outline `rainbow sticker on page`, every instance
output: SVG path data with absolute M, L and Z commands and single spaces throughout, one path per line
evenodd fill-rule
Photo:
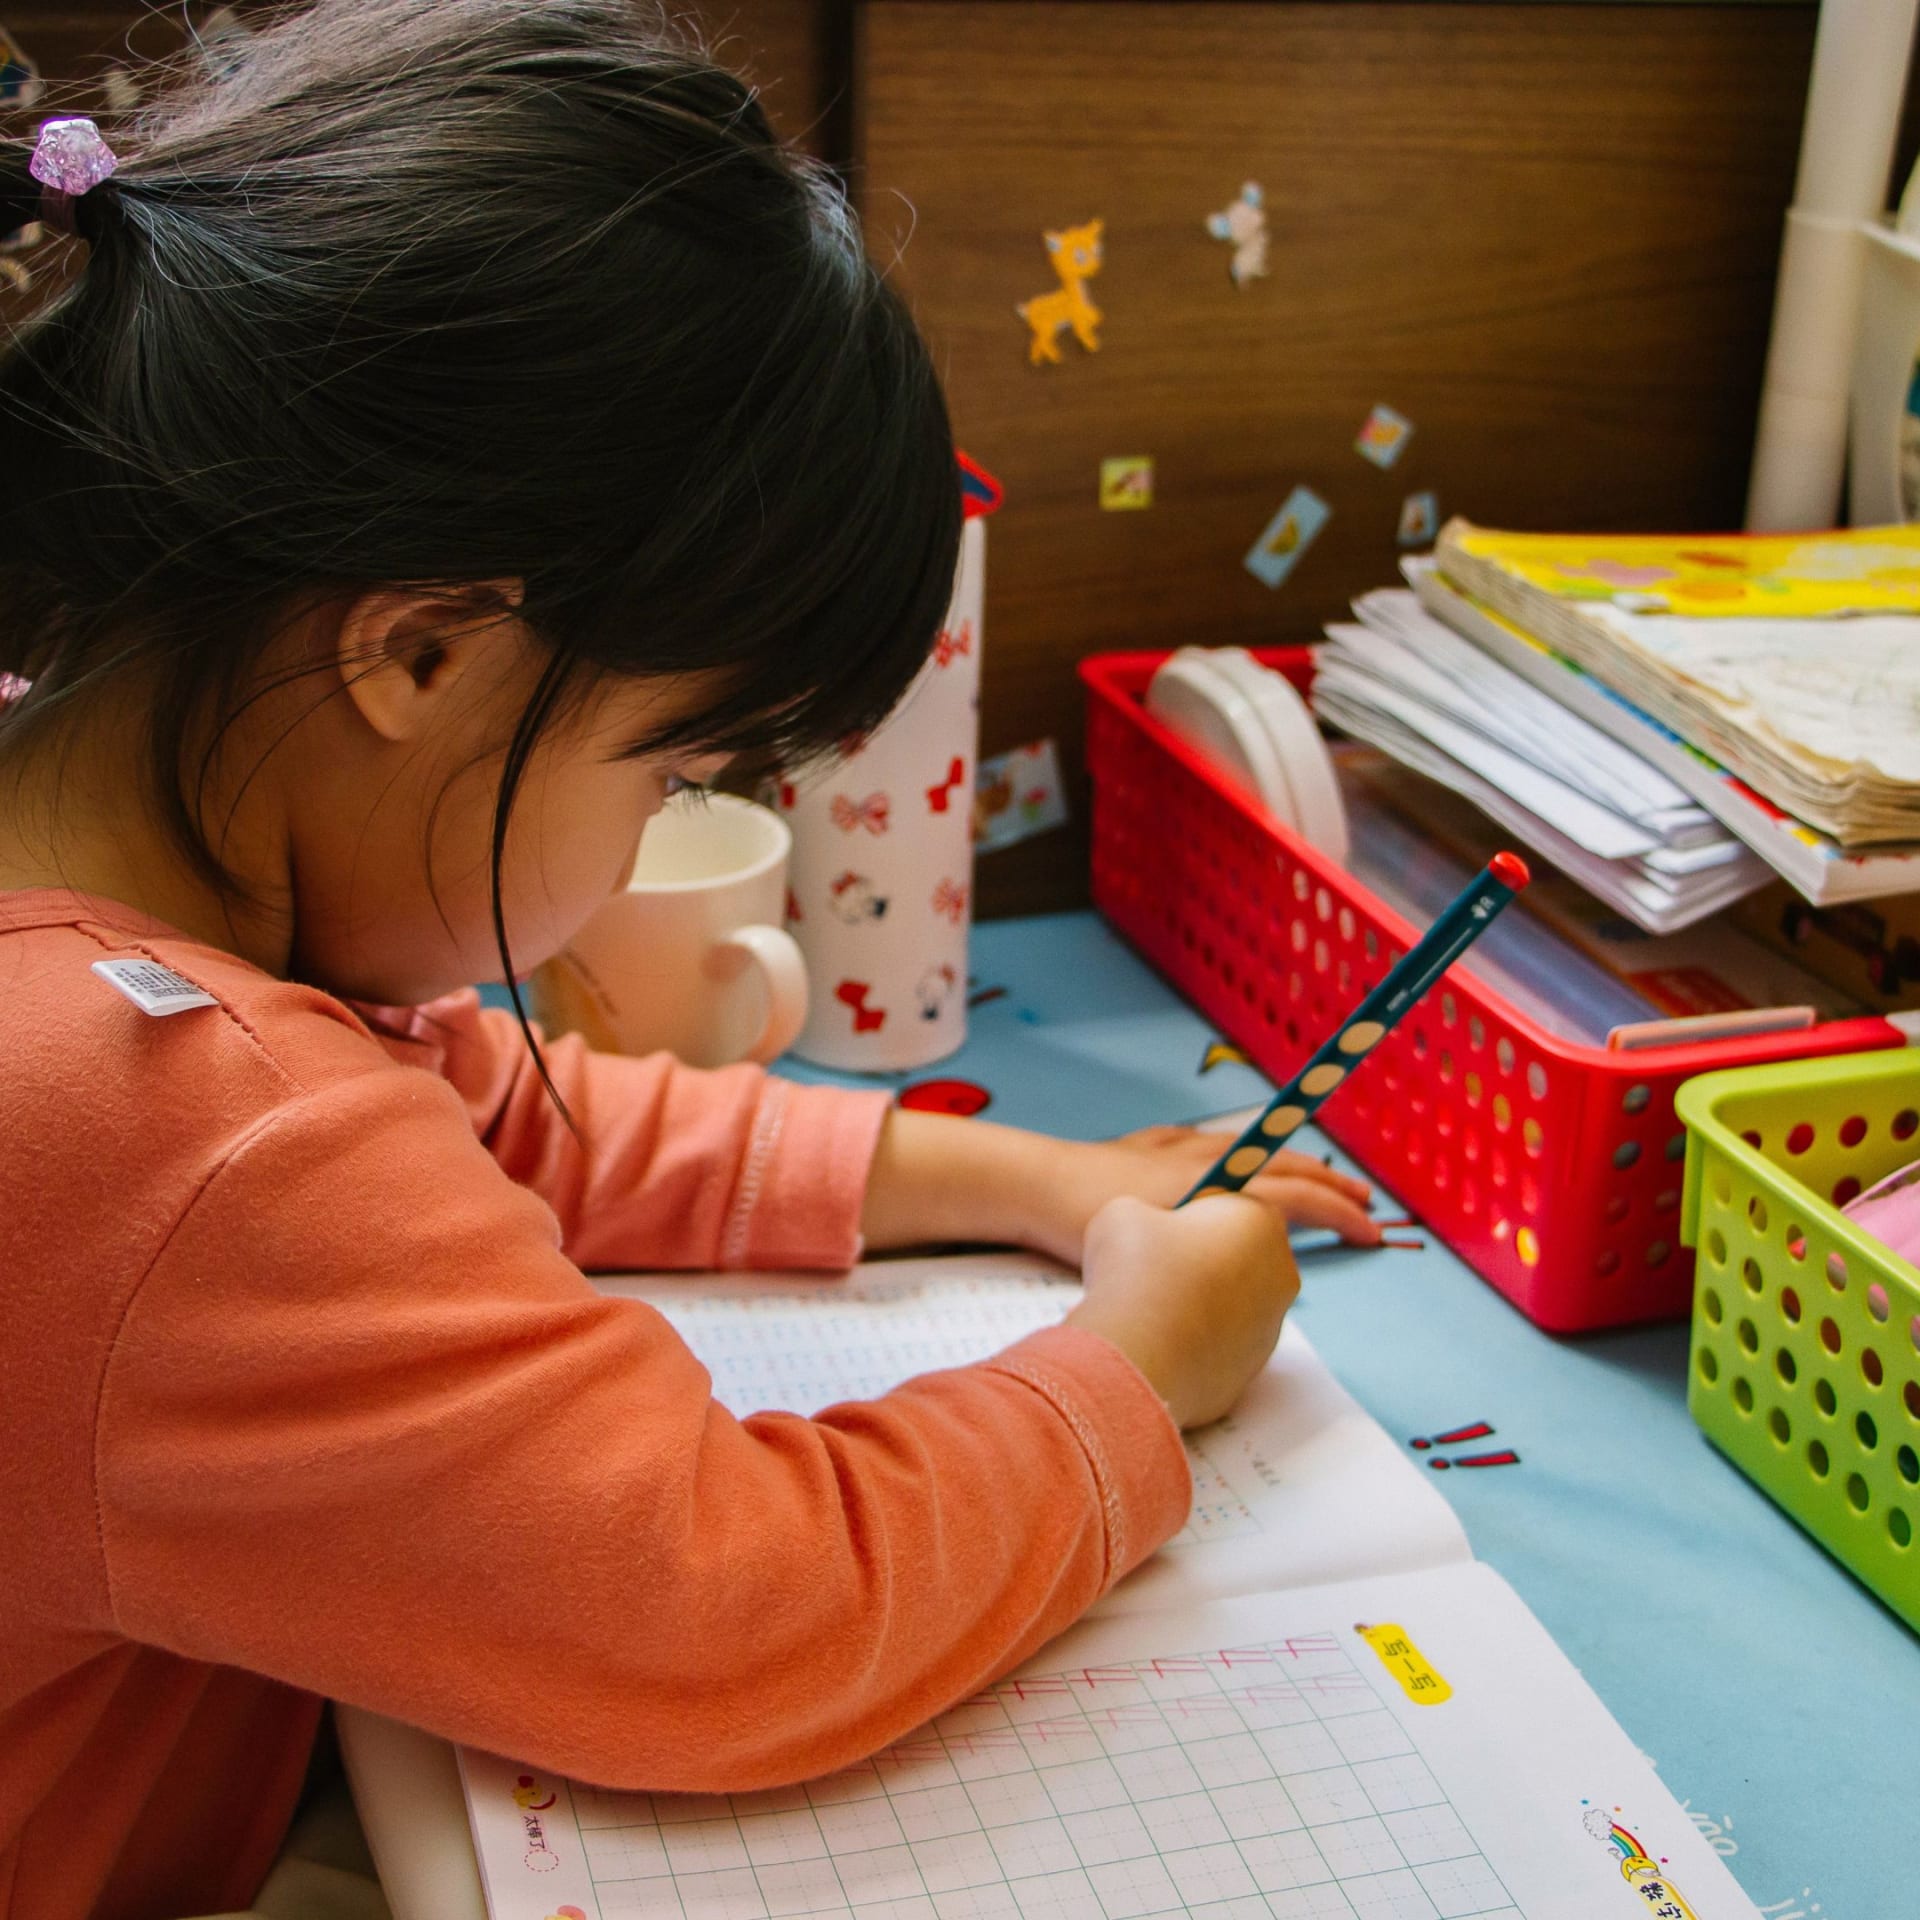
M 1588 1833 L 1616 1851 L 1622 1876 L 1632 1890 L 1642 1899 L 1654 1920 L 1698 1920 L 1694 1911 L 1672 1882 L 1664 1860 L 1657 1861 L 1650 1857 L 1637 1837 L 1601 1808 L 1589 1805 L 1582 1821 Z M 1617 1807 L 1612 1810 L 1614 1816 L 1623 1810 Z

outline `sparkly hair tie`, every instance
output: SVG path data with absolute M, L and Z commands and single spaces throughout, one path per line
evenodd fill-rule
M 43 185 L 41 219 L 57 230 L 70 234 L 76 232 L 73 203 L 116 172 L 118 160 L 92 119 L 84 117 L 51 118 L 43 124 L 28 168 L 32 177 Z

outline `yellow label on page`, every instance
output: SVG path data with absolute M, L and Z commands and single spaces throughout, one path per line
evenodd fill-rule
M 1393 1624 L 1373 1625 L 1356 1624 L 1355 1630 L 1371 1647 L 1411 1701 L 1423 1705 L 1440 1704 L 1451 1697 L 1451 1687 L 1432 1667 L 1402 1627 Z

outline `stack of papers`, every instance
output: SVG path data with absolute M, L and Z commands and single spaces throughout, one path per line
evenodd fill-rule
M 1720 762 L 1634 704 L 1576 662 L 1448 580 L 1432 558 L 1403 559 L 1402 570 L 1425 609 L 1539 689 L 1665 773 L 1739 837 L 1814 905 L 1825 906 L 1920 891 L 1920 846 L 1912 843 L 1852 850 L 1766 800 Z
M 1565 656 L 1720 763 L 1774 804 L 1848 849 L 1920 841 L 1920 529 L 1905 526 L 1816 535 L 1654 538 L 1496 534 L 1456 520 L 1443 531 L 1436 554 L 1448 582 Z
M 1315 670 L 1314 706 L 1322 718 L 1457 792 L 1639 927 L 1656 934 L 1683 928 L 1763 886 L 1771 876 L 1767 865 L 1672 778 L 1426 611 L 1411 591 L 1388 588 L 1355 602 L 1358 623 L 1331 624 Z

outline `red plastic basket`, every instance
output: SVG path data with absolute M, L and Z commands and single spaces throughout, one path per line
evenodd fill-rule
M 1693 1256 L 1679 1244 L 1685 1129 L 1674 1113 L 1674 1091 L 1690 1076 L 1720 1068 L 1903 1045 L 1901 1032 L 1879 1018 L 1830 1023 L 1805 1031 L 1626 1054 L 1578 1045 L 1547 1033 L 1464 970 L 1456 967 L 1320 1111 L 1321 1126 L 1412 1208 L 1438 1237 L 1542 1327 L 1566 1332 L 1689 1313 Z M 1286 830 L 1143 709 L 1142 698 L 1163 653 L 1121 653 L 1088 658 L 1079 669 L 1089 694 L 1088 763 L 1093 785 L 1093 896 L 1101 912 L 1184 995 L 1274 1080 L 1288 1078 L 1415 938 L 1417 932 L 1336 864 Z M 1305 692 L 1314 672 L 1310 648 L 1258 652 Z

